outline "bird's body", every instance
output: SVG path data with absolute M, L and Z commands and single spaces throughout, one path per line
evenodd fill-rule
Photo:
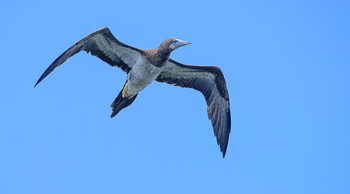
M 147 60 L 140 60 L 136 62 L 136 63 L 133 67 L 129 72 L 127 76 L 127 80 L 128 88 L 126 93 L 128 97 L 133 96 L 137 94 L 157 78 L 160 73 L 163 67 L 158 67 L 154 65 Z
M 220 68 L 216 66 L 198 66 L 182 64 L 170 59 L 171 52 L 180 47 L 191 43 L 174 38 L 165 39 L 158 47 L 153 49 L 139 49 L 125 44 L 119 41 L 115 38 L 106 26 L 88 35 L 77 42 L 60 55 L 44 72 L 35 85 L 39 83 L 58 66 L 65 62 L 68 58 L 83 50 L 98 57 L 112 66 L 117 66 L 127 73 L 127 79 L 122 90 L 112 104 L 112 117 L 119 113 L 119 111 L 128 106 L 132 103 L 140 92 L 155 80 L 161 82 L 172 84 L 177 86 L 193 88 L 202 92 L 205 97 L 208 107 L 208 116 L 212 123 L 217 140 L 224 157 L 226 152 L 231 126 L 230 110 L 228 93 L 224 77 Z

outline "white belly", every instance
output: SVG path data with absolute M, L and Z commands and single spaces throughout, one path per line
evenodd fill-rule
M 128 83 L 127 96 L 130 96 L 135 95 L 145 88 L 148 85 L 159 75 L 162 69 L 162 67 L 157 67 L 153 65 L 150 63 L 143 61 L 141 61 L 136 63 L 130 71 L 127 78 L 128 79 Z

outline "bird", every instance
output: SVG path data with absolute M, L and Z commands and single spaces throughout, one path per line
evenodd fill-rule
M 118 67 L 127 73 L 127 79 L 122 89 L 111 105 L 112 111 L 111 118 L 117 115 L 123 109 L 133 103 L 140 91 L 142 90 L 154 81 L 162 82 L 187 88 L 192 88 L 199 91 L 204 95 L 207 105 L 207 111 L 208 117 L 211 122 L 216 139 L 224 158 L 226 153 L 231 129 L 231 120 L 229 96 L 224 76 L 222 70 L 217 66 L 210 66 L 188 65 L 178 62 L 170 58 L 170 54 L 175 50 L 180 47 L 191 44 L 191 42 L 181 40 L 177 38 L 169 38 L 163 41 L 157 48 L 149 49 L 140 49 L 123 43 L 116 39 L 108 27 L 104 27 L 91 33 L 79 40 L 65 51 L 56 59 L 52 63 L 39 78 L 34 87 L 35 87 L 57 67 L 63 63 L 69 58 L 81 51 L 85 51 L 99 58 L 113 67 Z

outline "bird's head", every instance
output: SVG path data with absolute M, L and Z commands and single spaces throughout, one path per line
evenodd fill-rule
M 191 42 L 185 41 L 179 40 L 181 39 L 173 38 L 169 38 L 165 40 L 161 45 L 173 51 L 174 50 L 178 48 L 186 45 L 191 44 Z
M 164 65 L 167 60 L 168 60 L 171 53 L 171 52 L 180 47 L 183 46 L 190 44 L 191 44 L 191 42 L 185 41 L 180 40 L 176 38 L 168 38 L 161 43 L 159 47 L 153 50 L 155 55 L 152 60 L 152 64 L 157 64 Z

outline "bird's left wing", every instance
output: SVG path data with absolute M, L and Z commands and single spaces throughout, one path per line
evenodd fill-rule
M 200 91 L 205 97 L 208 107 L 207 106 L 208 117 L 211 121 L 217 141 L 224 156 L 225 156 L 226 151 L 228 143 L 231 126 L 230 107 L 229 101 L 229 97 L 224 77 L 222 72 L 220 68 L 216 66 L 203 66 L 187 65 L 179 63 L 171 59 L 169 60 L 160 74 L 156 79 L 156 81 L 169 83 L 178 86 L 192 88 Z
M 55 60 L 45 71 L 41 76 L 35 85 L 35 86 L 39 83 L 49 74 L 57 67 L 66 61 L 70 57 L 81 51 L 91 52 L 91 54 L 98 57 L 112 66 L 116 66 L 121 68 L 124 71 L 128 73 L 135 63 L 141 58 L 143 54 L 143 50 L 127 45 L 117 40 L 106 26 L 88 35 L 81 39 L 70 47 Z

